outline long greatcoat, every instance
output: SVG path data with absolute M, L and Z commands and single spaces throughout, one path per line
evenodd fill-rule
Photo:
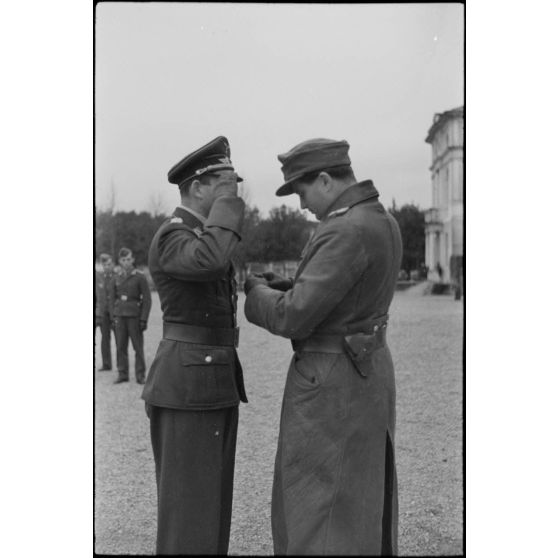
M 395 388 L 393 364 L 385 338 L 386 329 L 382 328 L 377 334 L 371 355 L 361 363 L 361 374 L 343 349 L 331 352 L 296 350 L 289 368 L 284 392 L 272 498 L 272 531 L 275 554 L 359 554 L 376 555 L 397 553 L 397 485 L 393 447 L 395 434 Z M 256 285 L 247 296 L 245 311 L 248 320 L 276 334 L 292 339 L 295 349 L 325 336 L 334 338 L 357 332 L 373 333 L 385 321 L 393 295 L 402 255 L 401 237 L 397 223 L 378 200 L 378 193 L 370 180 L 352 185 L 336 200 L 308 243 L 290 291 L 282 292 L 263 285 Z

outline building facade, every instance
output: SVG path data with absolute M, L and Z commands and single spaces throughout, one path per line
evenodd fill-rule
M 426 237 L 425 242 L 425 263 L 428 269 L 428 279 L 437 282 L 450 283 L 457 285 L 461 283 L 463 263 L 463 192 L 464 188 L 463 165 L 463 133 L 464 115 L 463 106 L 445 112 L 436 114 L 425 141 L 432 146 L 432 163 L 430 167 L 432 184 L 432 204 L 425 214 Z

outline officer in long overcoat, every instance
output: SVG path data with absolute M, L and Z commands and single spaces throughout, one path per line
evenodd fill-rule
M 158 497 L 157 554 L 226 554 L 228 549 L 232 506 L 233 482 L 239 401 L 247 402 L 241 366 L 237 356 L 238 330 L 236 323 L 236 283 L 231 258 L 239 242 L 245 204 L 237 194 L 237 176 L 230 160 L 230 150 L 227 138 L 220 136 L 184 158 L 168 172 L 169 181 L 180 186 L 181 204 L 162 225 L 153 238 L 149 253 L 149 267 L 160 297 L 163 316 L 163 335 L 142 395 L 150 419 L 151 439 L 155 462 Z
M 105 371 L 112 370 L 111 343 L 111 334 L 112 330 L 109 303 L 109 289 L 114 273 L 112 256 L 104 253 L 100 255 L 100 261 L 104 270 L 95 273 L 96 284 L 95 295 L 95 325 L 101 329 L 101 347 L 102 365 L 98 370 Z
M 386 340 L 389 307 L 393 296 L 402 253 L 401 237 L 397 223 L 378 200 L 378 192 L 370 179 L 357 183 L 351 168 L 348 142 L 323 139 L 305 141 L 279 157 L 285 180 L 276 195 L 299 194 L 301 205 L 315 214 L 320 223 L 304 249 L 301 262 L 294 279 L 285 279 L 269 274 L 263 278 L 251 277 L 247 280 L 245 311 L 248 320 L 275 334 L 291 339 L 294 352 L 287 375 L 282 408 L 272 496 L 272 530 L 275 554 L 362 555 L 391 555 L 397 552 L 398 499 L 394 452 L 395 422 L 395 389 L 393 364 Z
M 129 381 L 129 370 L 128 349 L 130 339 L 135 352 L 135 374 L 137 383 L 144 384 L 146 367 L 144 351 L 143 333 L 146 329 L 151 306 L 151 295 L 147 280 L 143 273 L 134 267 L 134 258 L 131 250 L 124 247 L 119 250 L 120 272 L 113 277 L 109 291 L 109 295 L 111 318 L 114 324 L 117 350 L 117 360 L 118 376 L 114 383 L 117 384 Z

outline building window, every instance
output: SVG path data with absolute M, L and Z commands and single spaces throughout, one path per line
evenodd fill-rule
M 440 195 L 440 205 L 442 208 L 446 208 L 448 204 L 448 185 L 445 179 L 447 168 L 446 166 L 443 175 L 439 175 L 440 181 L 439 179 Z
M 457 166 L 457 171 L 456 182 L 454 186 L 454 190 L 455 192 L 454 197 L 455 201 L 463 201 L 463 165 L 462 161 L 458 161 L 455 163 Z

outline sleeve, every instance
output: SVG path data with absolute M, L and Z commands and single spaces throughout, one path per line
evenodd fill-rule
M 95 271 L 95 316 L 102 316 L 101 303 L 102 292 L 100 288 L 99 287 L 100 278 L 99 276 L 99 272 Z
M 140 320 L 147 322 L 148 320 L 152 302 L 151 294 L 147 280 L 145 276 L 141 275 L 140 287 L 141 291 L 142 298 Z
M 240 232 L 244 216 L 244 201 L 237 197 L 219 197 L 213 204 L 202 234 L 198 237 L 182 225 L 171 227 L 160 235 L 158 246 L 160 266 L 165 273 L 179 279 L 193 281 L 205 281 L 215 279 L 223 276 L 227 273 L 231 257 L 240 240 Z
M 113 276 L 109 283 L 108 290 L 108 298 L 107 302 L 111 321 L 114 319 L 114 307 L 116 296 L 116 276 Z
M 306 265 L 290 290 L 282 293 L 265 285 L 256 285 L 247 296 L 245 304 L 245 314 L 249 321 L 266 329 L 272 333 L 292 339 L 303 339 L 309 336 L 339 303 L 357 281 L 367 266 L 368 257 L 364 250 L 358 229 L 349 223 L 334 222 L 317 235 L 309 248 Z

